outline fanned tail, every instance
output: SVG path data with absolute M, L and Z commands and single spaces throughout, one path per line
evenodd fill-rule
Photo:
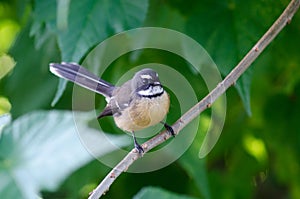
M 62 78 L 66 79 L 75 83 L 83 87 L 100 94 L 106 97 L 110 98 L 115 87 L 111 84 L 101 79 L 95 75 L 93 74 L 83 67 L 75 63 L 69 63 L 64 62 L 60 63 L 51 63 L 50 66 L 50 71 L 54 74 Z

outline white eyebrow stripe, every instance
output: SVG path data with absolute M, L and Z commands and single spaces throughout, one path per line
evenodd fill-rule
M 145 74 L 140 76 L 142 79 L 152 79 L 151 75 Z

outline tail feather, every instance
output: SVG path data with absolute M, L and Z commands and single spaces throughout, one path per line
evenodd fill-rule
M 100 94 L 106 97 L 111 97 L 115 86 L 101 79 L 95 75 L 93 74 L 83 67 L 75 63 L 69 63 L 63 62 L 61 63 L 51 63 L 50 66 L 50 71 L 54 74 L 62 78 L 66 79 L 75 83 L 83 87 Z

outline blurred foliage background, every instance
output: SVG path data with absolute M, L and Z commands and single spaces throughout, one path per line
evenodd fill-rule
M 191 0 L 184 1 L 178 0 L 88 0 L 84 1 L 74 0 L 57 1 L 51 0 L 0 0 L 0 165 L 0 198 L 81 198 L 87 198 L 88 194 L 100 181 L 110 169 L 90 156 L 78 139 L 72 118 L 72 84 L 68 84 L 49 73 L 49 62 L 71 61 L 81 62 L 94 46 L 114 34 L 137 27 L 155 26 L 173 29 L 186 34 L 204 46 L 224 76 L 233 68 L 278 17 L 290 1 L 284 0 L 258 0 L 248 1 L 232 0 L 220 1 L 203 0 L 199 1 Z M 167 167 L 157 171 L 139 174 L 126 173 L 121 175 L 103 198 L 224 198 L 300 198 L 300 132 L 299 128 L 300 108 L 300 58 L 299 54 L 300 16 L 299 11 L 291 22 L 269 46 L 234 86 L 227 91 L 227 115 L 224 128 L 220 138 L 211 153 L 204 159 L 197 158 L 200 144 L 196 139 L 187 152 L 178 160 Z M 198 95 L 199 100 L 207 94 L 201 77 L 186 67 L 180 67 L 187 62 L 170 53 L 152 50 L 144 50 L 135 60 L 130 53 L 119 58 L 102 77 L 113 82 L 127 70 L 135 65 L 152 62 L 163 63 L 173 67 L 188 78 Z M 124 146 L 132 146 L 120 131 L 116 134 L 114 138 Z M 88 122 L 89 114 L 81 113 L 83 118 L 80 124 L 89 132 L 93 131 Z M 108 154 L 112 149 L 99 145 L 99 155 Z M 210 115 L 209 109 L 202 114 L 200 121 L 200 127 Z M 167 119 L 173 122 L 180 116 L 175 112 Z M 110 117 L 105 128 L 111 131 L 112 121 Z M 99 96 L 99 111 L 104 105 L 104 100 Z M 57 102 L 54 107 L 50 105 L 55 97 Z

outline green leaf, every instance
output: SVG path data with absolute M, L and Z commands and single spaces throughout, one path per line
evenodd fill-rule
M 169 6 L 167 2 L 158 0 L 151 0 L 149 5 L 147 17 L 145 21 L 145 27 L 160 27 L 169 28 L 175 30 L 182 31 L 184 30 L 185 22 L 185 16 L 180 13 L 175 9 Z
M 59 79 L 59 84 L 58 84 L 56 93 L 54 98 L 52 102 L 51 101 L 51 106 L 55 106 L 55 105 L 59 100 L 61 97 L 62 96 L 67 84 L 67 80 L 63 79 Z
M 89 49 L 109 36 L 119 32 L 141 26 L 145 18 L 148 5 L 148 0 L 113 0 L 109 1 L 103 0 L 96 0 L 76 1 L 74 0 L 69 3 L 68 14 L 68 20 L 67 25 L 55 24 L 62 20 L 66 23 L 66 17 L 59 12 L 56 11 L 57 6 L 55 1 L 37 0 L 34 12 L 36 17 L 34 25 L 30 33 L 36 37 L 36 43 L 43 42 L 44 35 L 46 35 L 50 32 L 55 32 L 57 35 L 58 41 L 62 54 L 62 60 L 79 62 Z M 55 17 L 63 17 L 61 19 Z
M 208 180 L 206 166 L 206 160 L 202 158 L 203 159 L 199 159 L 198 155 L 199 151 L 200 148 L 203 143 L 203 132 L 205 132 L 205 127 L 201 127 L 198 131 L 196 138 L 193 140 L 195 140 L 190 147 L 185 153 L 179 160 L 180 165 L 182 166 L 191 179 L 195 181 L 196 186 L 203 197 L 207 199 L 210 199 L 211 197 Z M 205 122 L 202 121 L 204 120 L 200 120 L 202 126 L 205 126 Z
M 9 56 L 5 54 L 4 54 L 0 56 L 0 79 L 1 79 L 9 72 L 13 69 L 16 64 L 12 57 Z
M 265 1 L 250 1 L 246 3 L 243 1 L 236 0 L 234 1 L 219 1 L 194 4 L 194 10 L 186 25 L 187 33 L 197 40 L 210 54 L 220 70 L 222 75 L 226 76 L 233 68 L 252 47 L 278 16 L 284 6 L 282 2 L 269 0 Z M 238 82 L 236 82 L 236 87 L 244 105 L 246 112 L 250 115 L 251 113 L 250 100 L 250 93 L 251 71 L 247 70 Z M 255 12 L 249 12 L 249 10 L 255 10 Z
M 77 132 L 77 128 L 84 130 L 85 135 L 96 136 L 100 133 L 88 127 L 87 124 L 92 116 L 87 113 L 76 113 L 77 119 L 76 127 L 74 121 L 73 112 L 69 111 L 37 111 L 21 117 L 8 126 L 3 129 L 2 135 L 0 141 L 0 195 L 4 198 L 27 198 L 29 199 L 36 198 L 40 190 L 44 189 L 54 191 L 69 174 L 91 161 L 93 158 L 83 146 Z M 100 143 L 94 151 L 100 156 L 108 153 L 116 149 Z M 123 136 L 113 136 L 112 139 L 122 146 L 129 144 Z
M 68 28 L 64 30 L 60 30 L 58 33 L 58 40 L 60 48 L 62 52 L 62 60 L 67 61 L 74 61 L 78 62 L 87 52 L 92 47 L 105 39 L 109 36 L 125 30 L 135 28 L 140 26 L 144 20 L 146 15 L 148 0 L 114 0 L 110 1 L 100 0 L 98 1 L 92 0 L 86 1 L 73 1 L 70 5 L 69 19 L 73 21 L 69 21 Z
M 188 196 L 182 195 L 165 190 L 161 188 L 151 187 L 145 187 L 136 194 L 133 198 L 134 199 L 151 199 L 155 198 L 164 199 L 196 199 L 196 198 Z
M 235 87 L 237 90 L 241 99 L 243 102 L 244 107 L 248 115 L 251 116 L 251 110 L 250 101 L 251 103 L 250 96 L 250 91 L 252 78 L 252 70 L 250 67 L 247 72 L 243 74 L 237 82 L 235 86 Z
M 56 15 L 57 1 L 36 0 L 35 3 L 33 14 L 33 19 L 34 19 L 31 25 L 30 34 L 30 36 L 34 36 L 34 43 L 36 48 L 40 48 L 51 36 L 56 30 L 57 27 L 56 22 Z
M 56 34 L 59 47 L 61 51 L 61 56 L 63 61 L 70 61 L 79 62 L 87 52 L 87 51 L 100 42 L 112 35 L 128 29 L 136 28 L 142 25 L 146 16 L 148 5 L 148 0 L 113 0 L 109 1 L 103 0 L 92 0 L 80 1 L 72 0 L 62 7 L 57 1 L 37 0 L 34 12 L 34 22 L 31 28 L 30 35 L 34 35 L 36 47 L 40 47 L 54 32 Z M 61 96 L 66 86 L 66 81 L 60 81 L 60 83 L 55 97 L 51 105 L 55 105 Z
M 57 4 L 57 19 L 60 19 L 58 20 L 57 21 L 57 27 L 59 30 L 67 28 L 68 24 L 68 19 L 70 3 L 70 0 L 66 0 L 62 1 L 58 1 Z

